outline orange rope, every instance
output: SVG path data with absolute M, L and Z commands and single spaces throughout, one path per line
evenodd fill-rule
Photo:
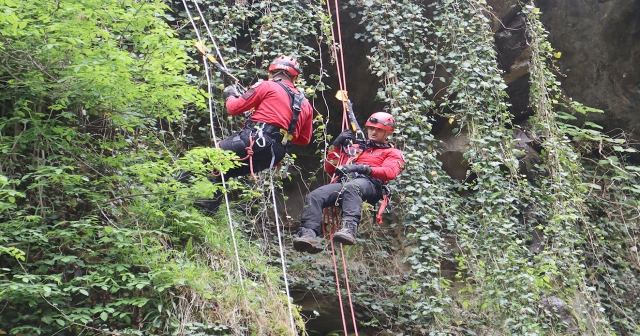
M 340 58 L 337 51 L 338 47 L 336 44 L 333 23 L 330 28 L 331 34 L 334 39 L 334 44 L 332 49 L 334 58 L 336 61 L 336 67 L 340 90 L 346 91 L 346 76 L 344 70 L 344 64 L 342 48 L 338 6 L 336 1 L 336 14 L 338 30 L 338 42 L 337 42 L 340 46 Z M 348 127 L 346 107 L 346 101 L 343 100 L 343 115 L 342 130 Z M 330 1 L 326 0 L 327 12 L 331 15 Z
M 323 212 L 323 235 L 328 237 L 331 243 L 332 258 L 333 262 L 338 296 L 345 335 L 348 334 L 341 295 L 340 285 L 333 240 L 333 235 L 338 231 L 340 219 L 339 216 L 341 210 L 334 206 L 329 208 L 325 208 Z M 340 89 L 346 91 L 346 76 L 344 68 L 344 59 L 340 26 L 339 9 L 337 0 L 334 0 L 336 13 L 336 19 L 338 43 L 340 47 L 340 54 L 338 57 L 336 41 L 334 37 L 333 53 L 336 63 L 339 85 Z M 340 244 L 341 255 L 345 281 L 355 335 L 358 336 L 357 325 L 349 284 L 345 258 L 342 244 Z M 344 131 L 348 126 L 348 121 L 346 104 L 346 100 L 342 100 L 343 109 L 342 130 Z M 339 165 L 350 163 L 354 159 L 345 153 L 340 153 Z M 328 15 L 331 15 L 331 10 L 330 1 L 326 0 Z M 334 183 L 338 181 L 338 177 L 335 172 L 330 183 Z M 334 32 L 333 23 L 331 27 L 331 36 L 336 36 Z
M 245 147 L 247 154 L 245 157 L 237 159 L 233 159 L 233 160 L 238 161 L 244 161 L 248 159 L 249 159 L 250 172 L 255 181 L 258 181 L 257 177 L 254 172 L 253 167 L 253 163 L 252 159 L 254 153 L 252 148 L 255 142 L 254 138 L 251 136 L 248 138 L 250 139 L 250 143 L 248 147 Z M 216 177 L 220 176 L 220 173 L 216 173 L 214 168 L 212 168 L 211 175 Z M 219 148 L 219 143 L 216 143 L 216 148 Z
M 337 290 L 337 294 L 339 301 L 340 309 L 345 335 L 348 335 L 348 332 L 346 324 L 346 320 L 344 314 L 344 310 L 342 301 L 340 285 L 339 280 L 339 276 L 337 267 L 335 254 L 334 243 L 332 239 L 330 239 L 331 248 L 333 265 L 334 267 L 334 272 Z

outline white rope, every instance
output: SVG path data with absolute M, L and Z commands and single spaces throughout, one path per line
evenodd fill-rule
M 234 230 L 232 217 L 230 212 L 230 208 L 228 194 L 224 193 L 225 202 L 230 229 L 236 260 L 239 280 L 240 280 L 241 286 L 244 290 L 244 283 L 237 244 Z M 209 96 L 208 99 L 208 103 L 210 118 L 211 131 L 216 148 L 218 144 L 214 126 L 214 119 L 211 82 L 209 71 L 208 62 L 205 56 L 203 54 L 203 61 L 205 68 L 205 73 L 207 81 L 207 88 Z M 186 0 L 182 0 L 191 23 L 197 36 L 199 41 L 202 41 L 201 37 L 194 20 L 187 5 Z M 226 190 L 226 184 L 224 174 L 221 173 L 221 177 L 224 190 Z
M 280 228 L 280 222 L 277 209 L 277 203 L 273 178 L 273 169 L 271 169 L 270 178 L 270 183 L 278 240 L 286 294 L 291 325 L 293 336 L 297 335 L 290 297 L 291 298 L 286 267 L 286 263 L 284 253 L 284 248 L 282 242 L 282 236 Z M 203 56 L 207 80 L 209 97 L 208 99 L 210 114 L 211 131 L 217 147 L 217 141 L 214 129 L 211 83 L 207 59 Z M 227 193 L 224 194 L 226 205 L 227 213 L 229 220 L 234 247 L 238 268 L 239 276 L 243 287 L 243 283 L 238 252 L 232 222 L 229 203 Z M 196 0 L 193 1 L 196 7 L 217 53 L 222 66 L 226 69 L 226 65 L 211 31 L 201 10 Z M 199 40 L 201 41 L 200 35 L 196 27 L 185 0 L 183 0 L 184 5 Z M 226 190 L 224 175 L 221 174 L 223 186 Z M 271 168 L 274 168 L 272 163 Z
M 182 0 L 184 6 L 191 23 L 197 36 L 198 40 L 198 41 L 202 41 L 201 37 L 194 20 L 187 5 L 186 0 Z
M 282 237 L 280 229 L 280 223 L 277 208 L 273 177 L 273 170 L 271 170 L 270 177 L 271 190 L 274 213 L 277 231 L 278 240 L 280 252 L 280 256 L 282 265 L 285 287 L 290 318 L 293 335 L 297 335 L 296 330 L 295 324 L 292 311 L 292 307 L 290 297 L 290 293 L 287 274 L 286 267 L 283 244 L 282 243 Z
M 225 192 L 224 196 L 226 208 L 231 234 L 236 260 L 238 271 L 238 276 L 242 287 L 244 290 L 244 284 L 241 269 L 239 254 L 236 240 L 234 231 L 233 222 L 230 210 L 230 206 L 228 196 L 229 195 Z M 214 122 L 212 100 L 212 95 L 211 82 L 209 72 L 208 62 L 205 56 L 203 56 L 203 63 L 204 61 L 209 96 L 208 101 L 210 116 L 211 130 L 213 137 L 214 142 L 218 147 L 218 143 L 214 128 Z M 222 183 L 224 190 L 226 190 L 226 184 L 224 175 L 221 171 L 221 177 Z

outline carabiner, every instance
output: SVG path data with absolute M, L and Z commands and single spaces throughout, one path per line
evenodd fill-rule
M 345 148 L 345 151 L 349 157 L 355 157 L 357 153 L 356 150 L 356 148 L 352 145 L 350 145 Z
M 260 124 L 256 124 L 255 131 L 256 129 L 256 139 L 255 143 L 260 147 L 265 147 L 266 143 L 266 141 L 264 137 L 263 130 L 265 123 L 258 123 Z

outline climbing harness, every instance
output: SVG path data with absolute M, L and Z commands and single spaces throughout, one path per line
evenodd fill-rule
M 209 73 L 209 69 L 207 60 L 216 66 L 222 73 L 235 80 L 234 85 L 244 91 L 244 88 L 237 78 L 230 74 L 224 63 L 223 58 L 215 42 L 213 35 L 210 30 L 196 0 L 193 1 L 206 28 L 210 38 L 214 45 L 222 64 L 218 63 L 211 53 L 203 46 L 200 34 L 186 2 L 186 0 L 182 0 L 190 21 L 195 31 L 198 38 L 198 42 L 196 46 L 203 55 L 203 59 L 207 82 L 207 87 L 209 95 L 208 100 L 208 105 L 210 114 L 211 132 L 217 148 L 218 142 L 215 134 L 213 113 L 212 90 L 211 79 Z M 273 174 L 271 171 L 271 191 L 273 198 L 273 204 L 277 230 L 279 246 L 286 292 L 291 328 L 293 335 L 297 335 L 293 314 L 292 306 L 290 298 L 290 293 L 282 240 L 273 180 Z M 237 245 L 235 237 L 229 201 L 227 193 L 224 193 L 227 213 L 233 243 L 240 282 L 244 290 L 244 284 Z M 251 172 L 254 177 L 251 158 L 252 154 L 253 141 L 253 137 L 250 137 L 250 145 L 247 149 L 247 153 L 250 161 Z M 258 130 L 264 147 L 264 139 L 262 134 L 264 126 Z M 227 189 L 224 174 L 221 173 L 223 188 Z M 272 158 L 271 167 L 272 169 L 275 157 L 272 149 Z
M 299 116 L 301 112 L 302 104 L 305 98 L 304 92 L 300 91 L 297 95 L 287 86 L 281 82 L 281 80 L 274 81 L 281 86 L 286 92 L 290 99 L 290 107 L 292 111 L 292 119 L 289 125 L 287 130 L 283 132 L 283 138 L 282 143 L 290 145 L 290 142 L 296 129 Z

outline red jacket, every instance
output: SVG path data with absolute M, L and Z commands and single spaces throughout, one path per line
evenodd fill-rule
M 371 177 L 382 180 L 383 184 L 396 178 L 404 168 L 405 161 L 402 152 L 395 148 L 383 148 L 370 146 L 361 152 L 361 145 L 355 144 L 357 156 L 352 164 L 365 164 L 370 166 L 372 171 Z M 329 152 L 325 161 L 325 169 L 329 174 L 333 174 L 339 162 L 341 149 L 335 148 Z
M 288 95 L 284 89 L 278 84 L 272 81 L 260 81 L 252 86 L 246 93 L 239 97 L 230 96 L 226 102 L 226 107 L 230 115 L 239 115 L 255 107 L 255 109 L 249 120 L 255 122 L 264 122 L 284 129 L 288 129 L 292 118 L 292 113 L 290 100 Z M 295 132 L 293 133 L 292 143 L 298 145 L 308 145 L 311 139 L 312 133 L 313 109 L 306 98 L 302 104 L 300 113 Z M 295 94 L 300 93 L 291 82 L 285 81 L 280 82 L 292 89 Z

